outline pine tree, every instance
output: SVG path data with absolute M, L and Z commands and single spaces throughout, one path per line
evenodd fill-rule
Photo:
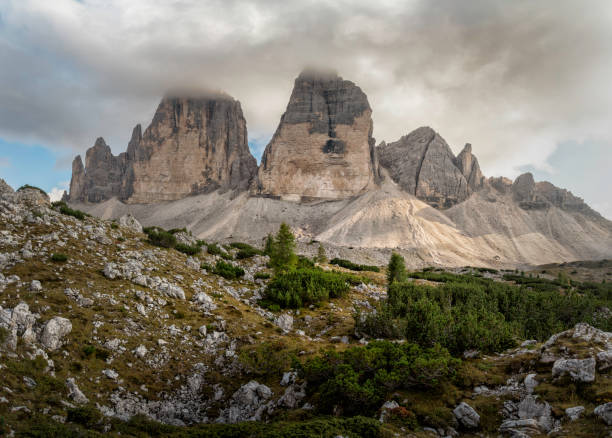
M 269 233 L 266 239 L 264 247 L 264 254 L 270 256 L 271 256 L 274 250 L 275 240 L 274 242 L 274 237 L 272 233 Z
M 325 263 L 328 261 L 324 247 L 320 244 L 318 248 L 318 254 L 317 252 L 316 262 L 321 263 Z
M 282 223 L 276 236 L 273 242 L 272 249 L 270 256 L 270 266 L 277 271 L 288 271 L 296 267 L 298 258 L 295 253 L 295 239 L 288 225 L 284 223 Z
M 405 279 L 406 275 L 406 271 L 404 258 L 400 254 L 392 253 L 387 269 L 387 280 L 389 285 L 396 281 L 401 281 Z

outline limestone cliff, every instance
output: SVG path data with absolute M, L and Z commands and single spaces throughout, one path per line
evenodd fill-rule
M 212 191 L 219 188 L 245 190 L 256 173 L 258 165 L 248 149 L 246 124 L 239 102 L 226 95 L 215 95 L 197 98 L 167 97 L 162 100 L 149 127 L 142 133 L 140 125 L 135 126 L 126 152 L 115 157 L 101 137 L 87 152 L 85 166 L 78 156 L 73 163 L 73 177 L 71 182 L 70 201 L 98 202 L 115 196 L 128 203 L 151 203 L 179 199 L 190 195 Z
M 406 191 L 437 208 L 447 208 L 465 200 L 475 190 L 481 187 L 484 181 L 477 160 L 471 153 L 471 145 L 467 145 L 460 155 L 456 158 L 445 140 L 430 127 L 421 127 L 395 142 L 387 144 L 382 144 L 377 148 L 380 164 L 388 170 L 392 179 Z
M 264 151 L 257 181 L 252 188 L 253 194 L 296 200 L 315 198 L 340 199 L 352 197 L 374 187 L 378 178 L 378 169 L 372 134 L 371 110 L 366 96 L 358 86 L 332 73 L 304 71 L 297 78 L 286 110 L 272 139 Z

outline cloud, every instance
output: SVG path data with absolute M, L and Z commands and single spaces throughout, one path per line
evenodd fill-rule
M 51 202 L 61 201 L 64 191 L 68 190 L 69 184 L 69 182 L 62 182 L 58 183 L 58 187 L 54 187 L 48 192 Z
M 392 141 L 420 125 L 429 125 L 441 133 L 457 153 L 465 142 L 471 142 L 486 174 L 516 176 L 523 165 L 546 170 L 547 160 L 560 143 L 594 141 L 612 146 L 612 132 L 609 128 L 612 88 L 605 86 L 612 75 L 612 3 L 607 0 L 593 0 L 588 7 L 572 0 L 529 1 L 477 0 L 466 2 L 451 0 L 376 1 L 320 0 L 309 2 L 278 0 L 178 0 L 171 2 L 159 0 L 83 0 L 7 0 L 0 7 L 0 64 L 0 136 L 36 142 L 81 153 L 102 134 L 116 153 L 125 149 L 135 123 L 148 124 L 160 97 L 170 89 L 224 90 L 241 101 L 252 141 L 259 149 L 272 135 L 289 98 L 294 78 L 305 65 L 331 67 L 366 91 L 373 109 L 374 135 L 378 140 Z

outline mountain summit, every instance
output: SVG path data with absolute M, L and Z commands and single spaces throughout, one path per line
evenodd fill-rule
M 191 195 L 210 192 L 219 189 L 246 189 L 257 170 L 256 161 L 249 151 L 246 123 L 239 102 L 225 94 L 195 98 L 179 97 L 166 97 L 160 103 L 149 127 L 142 134 L 140 124 L 135 127 L 126 152 L 114 157 L 102 138 L 98 139 L 93 147 L 87 151 L 85 168 L 79 155 L 74 159 L 69 201 L 99 202 L 114 197 L 129 203 L 149 203 L 179 199 Z

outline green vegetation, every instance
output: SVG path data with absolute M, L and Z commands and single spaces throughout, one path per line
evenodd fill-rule
M 238 251 L 236 254 L 236 259 L 240 260 L 241 259 L 247 259 L 257 255 L 263 255 L 263 251 L 248 244 L 239 242 L 230 242 L 230 247 L 238 249 Z
M 393 279 L 390 261 L 389 277 L 392 281 L 389 287 L 387 300 L 379 306 L 376 313 L 358 319 L 358 328 L 374 337 L 402 338 L 426 347 L 439 343 L 457 355 L 467 349 L 476 349 L 487 352 L 500 351 L 514 345 L 517 339 L 536 339 L 543 340 L 555 333 L 569 328 L 579 322 L 585 322 L 605 330 L 612 330 L 612 321 L 597 310 L 610 305 L 610 291 L 598 283 L 585 285 L 577 284 L 571 289 L 560 287 L 556 280 L 547 280 L 507 274 L 504 278 L 516 281 L 519 285 L 503 283 L 472 275 L 457 275 L 449 273 L 427 272 L 410 273 L 408 277 L 425 279 L 442 283 L 438 286 L 419 285 Z
M 209 243 L 207 246 L 207 252 L 212 255 L 218 255 L 227 260 L 231 260 L 232 256 L 218 246 L 217 244 L 213 243 Z
M 316 262 L 319 263 L 327 263 L 328 259 L 324 248 L 320 243 L 319 245 L 316 258 Z
M 322 355 L 309 360 L 302 367 L 301 374 L 308 383 L 307 389 L 313 397 L 314 404 L 321 413 L 329 413 L 341 411 L 343 415 L 373 415 L 395 390 L 409 389 L 430 391 L 434 390 L 453 377 L 460 361 L 452 358 L 447 350 L 437 345 L 431 348 L 424 348 L 412 343 L 398 344 L 387 341 L 375 341 L 364 347 L 353 347 L 343 352 L 327 351 Z
M 239 359 L 246 372 L 252 375 L 269 378 L 278 376 L 291 368 L 291 366 L 297 359 L 287 351 L 287 346 L 282 342 L 266 342 L 251 348 L 246 348 L 241 351 Z
M 201 252 L 201 247 L 196 245 L 189 245 L 181 243 L 177 243 L 174 248 L 178 251 L 179 251 L 188 255 L 195 255 Z
M 265 291 L 265 300 L 275 303 L 285 308 L 298 308 L 321 302 L 330 298 L 335 298 L 343 296 L 349 289 L 349 276 L 336 272 L 328 272 L 318 269 L 303 268 L 276 274 L 269 283 Z
M 153 245 L 165 248 L 173 248 L 177 245 L 177 241 L 175 236 L 171 233 L 159 227 L 144 227 L 143 231 L 148 237 L 148 242 Z
M 16 436 L 32 438 L 70 437 L 91 438 L 130 436 L 139 437 L 202 438 L 277 438 L 293 437 L 306 438 L 332 438 L 338 436 L 350 438 L 382 438 L 381 426 L 378 420 L 359 416 L 348 418 L 327 417 L 309 418 L 299 418 L 293 421 L 279 421 L 268 423 L 252 421 L 234 424 L 204 424 L 188 427 L 171 426 L 153 421 L 143 415 L 136 415 L 126 422 L 114 419 L 109 432 L 102 432 L 103 425 L 101 414 L 92 406 L 69 409 L 66 424 L 54 422 L 47 416 L 36 414 L 22 423 L 22 429 L 17 431 Z
M 52 203 L 52 206 L 57 209 L 62 214 L 74 217 L 80 220 L 82 220 L 89 215 L 79 210 L 71 209 L 73 208 L 68 207 L 66 203 L 62 201 Z
M 53 253 L 50 258 L 51 261 L 56 262 L 65 262 L 68 260 L 68 256 L 66 254 L 60 253 Z
M 393 284 L 395 282 L 403 281 L 406 275 L 406 271 L 404 258 L 400 255 L 396 253 L 392 253 L 387 269 L 387 281 L 389 285 Z
M 27 184 L 25 184 L 17 189 L 18 192 L 21 191 L 28 189 L 32 189 L 38 191 L 46 196 L 48 196 L 47 192 L 38 187 Z
M 224 261 L 222 260 L 218 260 L 212 272 L 225 278 L 225 279 L 234 280 L 245 275 L 245 271 L 240 267 Z
M 380 272 L 380 268 L 376 266 L 356 264 L 348 260 L 338 258 L 334 258 L 328 263 L 335 265 L 348 269 L 355 271 L 361 271 Z
M 297 267 L 298 259 L 295 253 L 295 239 L 288 225 L 284 223 L 282 223 L 276 236 L 274 237 L 269 236 L 266 245 L 266 251 L 270 258 L 270 267 L 274 269 L 277 272 L 287 272 Z
M 254 279 L 267 279 L 271 278 L 271 274 L 266 272 L 261 271 L 256 273 L 255 272 Z

